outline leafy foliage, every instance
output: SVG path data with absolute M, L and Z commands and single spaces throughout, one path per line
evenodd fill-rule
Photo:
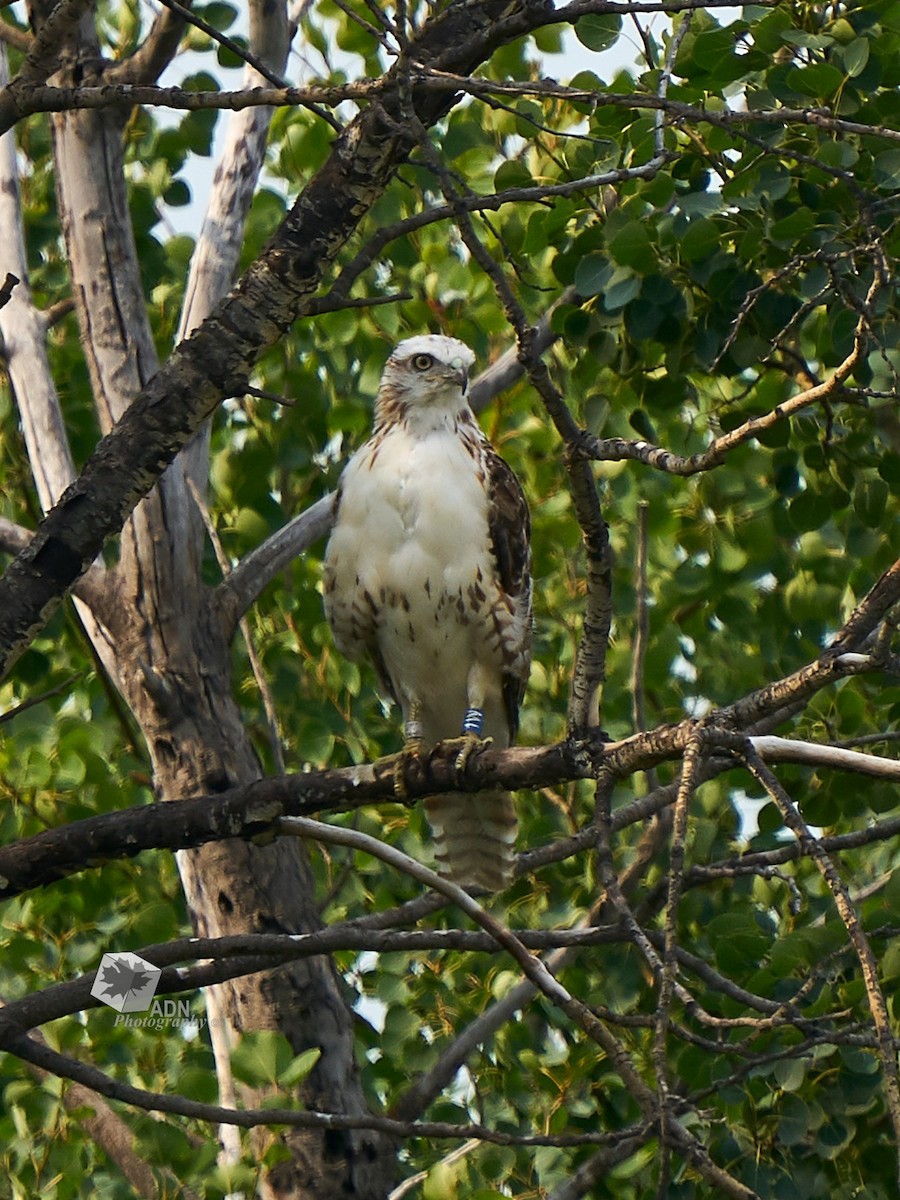
M 235 563 L 335 485 L 344 457 L 368 435 L 373 395 L 388 348 L 407 333 L 438 329 L 467 341 L 486 365 L 513 342 L 509 314 L 452 221 L 410 222 L 453 185 L 469 199 L 507 193 L 506 203 L 472 201 L 474 228 L 530 323 L 552 310 L 552 372 L 577 422 L 596 439 L 649 443 L 690 459 L 738 431 L 719 464 L 687 475 L 656 470 L 638 456 L 608 455 L 595 474 L 612 544 L 613 613 L 601 721 L 614 741 L 635 733 L 635 685 L 648 729 L 707 714 L 815 661 L 880 575 L 900 556 L 900 428 L 896 400 L 900 329 L 891 265 L 900 255 L 900 17 L 889 0 L 829 6 L 789 3 L 633 19 L 639 42 L 627 48 L 620 17 L 587 13 L 573 27 L 580 49 L 570 85 L 542 85 L 544 54 L 576 44 L 552 25 L 500 48 L 429 137 L 449 176 L 437 178 L 419 151 L 374 206 L 329 279 L 359 303 L 304 320 L 259 362 L 254 385 L 292 404 L 249 395 L 226 403 L 211 429 L 211 510 L 225 554 Z M 665 822 L 628 821 L 610 839 L 525 873 L 492 910 L 519 931 L 603 926 L 596 942 L 566 953 L 562 984 L 603 1017 L 645 1085 L 672 1095 L 670 1111 L 737 1185 L 770 1197 L 897 1197 L 897 1150 L 864 978 L 829 889 L 808 853 L 790 857 L 782 812 L 745 770 L 721 766 L 690 798 L 683 890 L 675 912 L 666 907 L 672 858 Z M 510 1135 L 543 1134 L 544 1145 L 480 1144 L 451 1162 L 445 1140 L 411 1137 L 402 1155 L 402 1173 L 427 1172 L 421 1194 L 472 1200 L 496 1196 L 710 1197 L 723 1194 L 676 1145 L 670 1156 L 614 1061 L 543 996 L 531 996 L 475 1048 L 422 1116 Z M 101 676 L 75 617 L 56 618 L 1 689 L 6 708 L 65 685 L 12 719 L 0 751 L 4 841 L 150 799 L 148 759 L 131 717 Z M 358 1013 L 358 1058 L 373 1112 L 391 1112 L 473 1023 L 487 1020 L 522 978 L 501 951 L 451 949 L 339 951 L 335 958 Z M 397 721 L 376 695 L 373 674 L 336 654 L 320 608 L 320 544 L 269 585 L 248 619 L 275 704 L 290 770 L 359 763 L 399 748 Z M 520 739 L 534 746 L 562 739 L 584 603 L 585 560 L 559 437 L 530 384 L 521 379 L 482 416 L 485 429 L 521 478 L 533 509 L 536 592 L 535 660 Z M 189 931 L 173 865 L 164 854 L 114 862 L 10 903 L 4 911 L 0 993 L 8 1001 L 93 970 L 104 952 L 166 942 Z M 777 774 L 808 825 L 842 842 L 838 866 L 878 961 L 881 985 L 896 1029 L 900 888 L 895 783 L 793 764 Z M 149 107 L 128 122 L 130 197 L 145 291 L 163 352 L 174 337 L 194 235 L 169 230 L 213 141 L 215 113 L 201 110 L 163 124 Z M 0 1058 L 0 1156 L 10 1196 L 77 1196 L 84 1177 L 109 1200 L 133 1194 L 50 1079 L 25 1084 L 18 1060 Z M 213 1068 L 203 1028 L 129 1029 L 98 1008 L 46 1026 L 53 1045 L 139 1087 L 214 1103 Z M 889 753 L 900 705 L 895 658 L 821 690 L 784 716 L 790 737 Z M 261 250 L 302 184 L 331 153 L 331 130 L 312 109 L 281 107 L 272 120 L 267 181 L 249 212 L 243 265 Z M 209 1125 L 128 1115 L 142 1155 L 159 1174 L 161 1194 L 224 1195 L 253 1185 L 260 1162 L 216 1170 Z M 54 204 L 47 119 L 35 116 L 17 128 L 33 291 L 43 307 L 64 298 L 68 279 Z M 414 899 L 420 887 L 362 852 L 322 847 L 313 860 L 326 923 L 334 924 Z M 319 4 L 308 10 L 300 36 L 323 81 L 381 75 L 387 62 L 362 4 Z M 522 849 L 562 842 L 595 819 L 595 786 L 581 781 L 519 795 Z M 78 463 L 97 440 L 90 384 L 73 321 L 54 325 L 48 348 Z M 0 393 L 3 475 L 0 515 L 31 526 L 37 515 L 11 398 Z M 237 1077 L 293 1088 L 315 1064 L 263 1031 L 234 1051 Z M 335 818 L 421 858 L 429 854 L 422 813 L 387 804 Z M 261 759 L 272 769 L 270 729 L 241 647 L 235 650 L 235 689 Z M 627 921 L 632 919 L 662 956 L 669 911 L 682 988 L 659 1021 L 660 978 Z M 679 778 L 679 764 L 647 762 L 616 785 L 611 812 Z M 215 89 L 229 54 L 195 30 L 189 38 L 203 68 L 184 67 L 185 90 Z M 125 53 L 142 39 L 136 8 L 105 5 L 107 52 Z M 420 923 L 433 931 L 469 929 L 456 909 L 443 907 Z M 235 9 L 212 3 L 204 19 L 227 30 Z M 604 881 L 604 862 L 623 884 L 618 908 Z M 358 274 L 355 255 L 391 229 Z M 785 415 L 741 438 L 744 425 L 784 409 Z M 789 414 L 793 397 L 822 391 Z M 211 551 L 204 578 L 219 578 Z

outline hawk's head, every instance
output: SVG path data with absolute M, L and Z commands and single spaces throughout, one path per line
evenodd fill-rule
M 421 335 L 404 340 L 396 347 L 386 364 L 381 383 L 381 391 L 392 394 L 392 399 L 405 407 L 416 405 L 426 406 L 451 404 L 457 407 L 467 388 L 468 372 L 476 358 L 468 346 L 454 338 L 441 335 Z

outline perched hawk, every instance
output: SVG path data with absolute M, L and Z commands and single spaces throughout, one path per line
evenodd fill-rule
M 483 435 L 466 400 L 467 376 L 475 357 L 465 344 L 443 335 L 424 335 L 400 342 L 386 364 L 376 402 L 373 436 L 352 458 L 340 479 L 324 570 L 325 612 L 339 650 L 353 661 L 367 653 L 385 690 L 401 707 L 408 751 L 425 750 L 460 731 L 473 741 L 483 734 L 504 748 L 513 741 L 529 669 L 531 628 L 530 517 L 519 481 Z M 462 886 L 500 891 L 511 881 L 517 820 L 511 795 L 498 792 L 438 795 L 425 802 L 441 872 Z

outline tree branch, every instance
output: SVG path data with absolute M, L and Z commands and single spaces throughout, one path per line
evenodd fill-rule
M 334 493 L 329 493 L 301 513 L 243 558 L 217 587 L 211 603 L 219 608 L 219 615 L 228 636 L 232 634 L 240 618 L 251 606 L 270 582 L 289 565 L 293 559 L 327 534 L 331 526 L 333 515 Z
M 0 1049 L 59 1077 L 74 1080 L 99 1094 L 147 1111 L 175 1114 L 206 1122 L 248 1128 L 283 1125 L 297 1128 L 342 1130 L 369 1129 L 393 1136 L 468 1140 L 474 1138 L 498 1145 L 579 1145 L 608 1140 L 610 1135 L 605 1133 L 568 1135 L 515 1135 L 478 1125 L 457 1125 L 447 1122 L 402 1122 L 379 1116 L 308 1111 L 285 1108 L 237 1109 L 195 1101 L 179 1095 L 151 1092 L 117 1080 L 94 1067 L 52 1050 L 26 1034 L 0 1012 Z
M 261 780 L 212 796 L 139 806 L 85 819 L 0 848 L 0 898 L 7 898 L 109 860 L 133 857 L 146 850 L 176 850 L 228 838 L 256 838 L 270 833 L 279 817 L 348 809 L 379 802 L 396 802 L 396 756 L 372 763 Z M 462 773 L 456 766 L 457 752 L 438 747 L 428 758 L 402 759 L 404 786 L 410 801 L 446 791 L 478 792 L 498 787 L 513 791 L 523 787 L 534 788 L 592 776 L 599 762 L 610 777 L 619 779 L 682 754 L 694 735 L 695 721 L 687 720 L 609 744 L 599 737 L 547 746 L 481 750 L 470 756 Z M 857 654 L 819 661 L 709 716 L 725 727 L 745 728 L 792 701 L 805 700 L 841 678 L 880 668 L 878 662 Z M 616 829 L 645 819 L 672 801 L 669 792 L 661 787 L 659 793 L 637 799 L 616 812 Z M 873 755 L 837 755 L 828 747 L 822 765 L 888 775 L 893 769 L 874 764 L 888 762 Z M 797 761 L 798 745 L 803 745 L 804 762 L 811 762 L 806 745 L 769 738 L 764 748 L 773 761 Z M 595 830 L 590 828 L 565 842 L 563 856 L 593 844 Z M 535 852 L 521 856 L 520 870 L 535 868 Z M 738 725 L 734 713 L 744 717 Z

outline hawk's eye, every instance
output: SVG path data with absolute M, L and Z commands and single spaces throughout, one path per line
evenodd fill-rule
M 426 353 L 420 353 L 412 357 L 412 364 L 415 370 L 424 372 L 430 368 L 434 363 L 434 358 L 430 355 Z

